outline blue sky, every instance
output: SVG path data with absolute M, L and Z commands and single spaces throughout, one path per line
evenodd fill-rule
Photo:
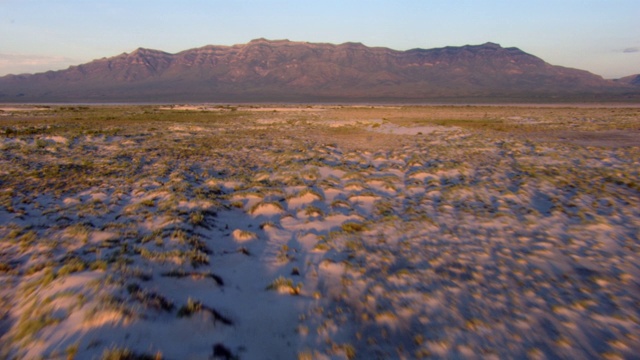
M 341 43 L 349 41 L 361 42 L 369 46 L 382 46 L 400 50 L 495 42 L 505 46 L 514 46 L 540 57 L 551 64 L 584 69 L 608 78 L 613 78 L 640 73 L 640 0 L 531 0 L 527 1 L 505 0 L 326 0 L 313 2 L 300 0 L 171 0 L 0 0 L 0 74 L 34 72 L 64 68 L 99 58 L 112 56 L 142 47 L 174 52 L 210 44 L 229 45 L 245 43 L 255 38 L 284 39 L 299 41 Z

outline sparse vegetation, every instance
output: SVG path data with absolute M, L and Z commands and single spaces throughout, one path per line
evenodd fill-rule
M 360 232 L 364 230 L 365 230 L 365 226 L 363 224 L 359 223 L 352 222 L 348 222 L 341 225 L 342 232 L 343 231 L 347 233 L 353 233 Z
M 225 325 L 233 325 L 233 321 L 219 313 L 218 311 L 214 309 L 204 305 L 199 301 L 194 300 L 189 298 L 186 304 L 181 307 L 178 311 L 177 316 L 180 317 L 190 317 L 199 312 L 204 312 L 210 314 L 214 322 L 220 322 Z
M 286 292 L 292 295 L 299 295 L 302 287 L 301 283 L 294 285 L 293 280 L 281 276 L 277 278 L 270 284 L 265 288 L 268 290 L 272 290 L 282 292 Z
M 639 330 L 633 262 L 638 258 L 639 176 L 638 172 L 640 115 L 637 108 L 464 106 L 396 107 L 315 106 L 302 110 L 289 105 L 275 112 L 248 106 L 207 106 L 191 111 L 149 106 L 52 106 L 44 111 L 15 115 L 3 113 L 0 134 L 0 218 L 0 275 L 5 286 L 0 292 L 0 328 L 7 329 L 7 358 L 70 357 L 115 359 L 158 358 L 155 350 L 183 346 L 203 350 L 192 357 L 250 357 L 258 352 L 255 344 L 267 342 L 276 349 L 303 349 L 298 358 L 457 357 L 473 356 L 514 358 L 575 356 L 633 358 Z M 197 326 L 200 336 L 154 339 L 147 334 L 170 333 L 175 323 Z M 235 339 L 224 345 L 210 339 Z M 248 338 L 258 330 L 261 342 Z M 106 336 L 104 328 L 123 337 Z M 408 134 L 387 134 L 391 128 Z M 91 334 L 91 341 L 76 334 Z M 261 311 L 265 319 L 254 321 Z
M 114 348 L 107 349 L 102 353 L 101 360 L 163 360 L 161 353 L 159 353 L 152 355 L 142 353 L 138 353 L 126 348 L 112 347 Z

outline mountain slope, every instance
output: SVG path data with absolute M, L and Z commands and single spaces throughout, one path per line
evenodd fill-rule
M 632 75 L 615 80 L 616 81 L 625 84 L 634 85 L 632 86 L 640 87 L 640 74 L 634 74 L 636 75 Z
M 142 48 L 110 58 L 104 58 L 63 70 L 30 75 L 11 75 L 0 78 L 0 101 L 150 101 L 321 101 L 330 100 L 353 101 L 415 101 L 452 98 L 489 99 L 504 99 L 577 97 L 590 98 L 622 96 L 639 91 L 631 84 L 607 80 L 585 71 L 551 65 L 516 48 L 505 48 L 493 43 L 471 46 L 401 51 L 378 47 L 367 47 L 359 43 L 347 43 L 339 45 L 258 39 L 245 44 L 230 46 L 207 46 L 174 54 Z

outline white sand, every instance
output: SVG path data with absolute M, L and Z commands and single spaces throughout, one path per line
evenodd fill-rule
M 262 143 L 251 137 L 242 140 L 253 147 L 236 146 L 209 156 L 170 158 L 171 172 L 157 173 L 145 164 L 135 180 L 100 178 L 73 194 L 53 194 L 44 188 L 27 197 L 15 190 L 11 211 L 2 207 L 0 260 L 13 270 L 0 272 L 6 329 L 0 356 L 64 358 L 64 352 L 77 345 L 77 359 L 96 358 L 115 346 L 170 359 L 210 359 L 218 343 L 240 359 L 351 358 L 635 358 L 640 351 L 640 269 L 638 265 L 640 217 L 640 197 L 631 185 L 618 183 L 630 174 L 637 180 L 637 149 L 598 149 L 537 144 L 538 148 L 518 139 L 493 138 L 456 129 L 432 126 L 407 127 L 348 119 L 327 122 L 324 126 L 352 126 L 391 137 L 399 145 L 382 149 L 353 150 L 350 146 L 305 140 L 295 144 L 314 154 L 312 162 L 284 142 Z M 77 141 L 105 157 L 95 161 L 111 161 L 113 145 L 120 154 L 137 151 L 136 137 L 108 143 L 86 138 Z M 169 129 L 168 139 L 185 139 L 175 131 L 198 131 L 194 125 L 185 124 Z M 30 324 L 32 333 L 11 342 L 7 341 Z M 46 270 L 33 268 L 39 263 L 59 273 L 46 281 Z M 82 270 L 69 270 L 74 258 L 86 262 Z M 201 304 L 200 308 L 185 316 L 186 304 Z M 295 111 L 289 108 L 266 108 L 259 111 Z M 50 320 L 39 328 L 33 320 Z

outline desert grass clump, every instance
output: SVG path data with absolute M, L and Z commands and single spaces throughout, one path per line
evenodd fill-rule
M 199 251 L 207 255 L 211 254 L 212 252 L 205 242 L 201 239 L 199 235 L 195 234 L 193 235 L 188 237 L 186 241 L 186 242 L 191 248 L 191 249 Z
M 59 323 L 62 319 L 53 316 L 53 309 L 50 304 L 52 300 L 50 299 L 45 299 L 44 301 L 36 300 L 31 303 L 22 313 L 12 333 L 13 341 L 18 341 L 26 339 L 31 339 L 35 338 L 38 332 L 46 327 Z
M 379 216 L 384 217 L 390 216 L 394 214 L 394 210 L 393 205 L 390 201 L 384 200 L 379 200 L 375 202 L 374 207 L 374 213 Z
M 188 298 L 187 304 L 182 306 L 178 311 L 177 316 L 180 317 L 189 317 L 194 314 L 202 310 L 202 303 L 199 301 L 193 300 L 192 298 Z
M 342 347 L 342 351 L 343 349 L 344 353 L 347 358 L 347 359 L 352 360 L 356 358 L 356 351 L 354 346 L 350 344 L 343 344 Z
M 366 174 L 362 172 L 358 171 L 350 171 L 352 172 L 345 173 L 342 177 L 343 180 L 359 181 L 364 180 Z
M 180 259 L 184 256 L 183 252 L 177 249 L 169 250 L 171 251 L 164 251 L 166 252 L 150 250 L 145 248 L 141 248 L 136 250 L 142 258 L 153 261 L 165 262 L 171 259 Z
M 277 211 L 284 211 L 284 207 L 283 206 L 280 202 L 274 201 L 263 201 L 265 202 L 260 202 L 251 207 L 249 211 L 250 215 L 255 213 L 262 208 L 272 207 Z
M 170 237 L 172 241 L 175 241 L 180 244 L 186 244 L 187 242 L 188 237 L 185 231 L 181 229 L 175 229 L 177 230 L 173 231 Z
M 72 273 L 83 271 L 87 268 L 87 264 L 81 259 L 77 257 L 71 257 L 65 261 L 63 266 L 58 270 L 57 275 L 60 276 L 64 276 L 68 275 Z
M 344 243 L 345 248 L 349 251 L 351 252 L 355 252 L 359 250 L 364 249 L 364 246 L 361 239 L 353 238 L 355 239 L 347 239 Z
M 208 265 L 209 263 L 209 258 L 207 254 L 199 250 L 195 249 L 190 249 L 192 250 L 187 251 L 186 255 L 190 262 L 193 268 L 196 268 L 202 265 Z
M 266 290 L 271 290 L 280 292 L 284 292 L 288 293 L 292 295 L 299 295 L 301 291 L 302 287 L 301 283 L 294 285 L 293 280 L 281 276 L 276 278 L 273 282 L 266 287 Z
M 316 243 L 313 248 L 314 251 L 327 251 L 331 249 L 331 245 L 325 240 L 321 240 Z
M 244 208 L 244 203 L 241 201 L 234 201 L 230 203 L 229 204 L 229 205 L 231 208 L 242 209 Z
M 341 183 L 340 179 L 333 175 L 329 175 L 328 177 L 322 179 L 319 183 L 319 185 L 328 188 L 334 188 L 338 187 Z
M 258 237 L 256 233 L 246 230 L 237 229 L 232 232 L 232 235 L 235 240 L 240 242 L 245 241 L 253 240 L 257 238 Z
M 307 206 L 304 210 L 305 215 L 308 216 L 316 216 L 320 217 L 324 216 L 324 212 L 319 208 L 315 206 L 311 205 L 309 206 Z
M 108 267 L 108 263 L 106 261 L 102 260 L 96 260 L 89 264 L 89 268 L 94 271 L 98 270 L 102 271 L 106 271 Z
M 170 312 L 175 308 L 172 302 L 163 296 L 154 292 L 142 289 L 138 284 L 132 283 L 127 286 L 127 290 L 132 299 L 143 304 L 145 307 L 160 311 Z
M 204 214 L 200 211 L 194 211 L 189 214 L 189 220 L 192 225 L 196 226 L 201 225 L 204 223 L 204 218 L 205 220 Z
M 341 208 L 339 207 L 350 209 L 352 208 L 351 204 L 346 200 L 342 199 L 337 199 L 333 201 L 332 202 L 330 205 L 332 208 Z
M 0 263 L 0 274 L 3 274 L 16 275 L 17 273 L 14 268 L 10 265 L 5 263 Z
M 301 186 L 305 185 L 305 183 L 302 178 L 298 175 L 297 174 L 295 175 L 289 175 L 282 180 L 283 184 L 290 187 L 297 186 Z
M 270 228 L 274 228 L 275 229 L 279 228 L 277 224 L 275 222 L 271 221 L 264 221 L 266 222 L 262 222 L 259 226 L 260 229 L 262 230 Z
M 233 321 L 230 319 L 224 316 L 216 310 L 205 305 L 204 305 L 199 301 L 188 298 L 187 303 L 178 310 L 177 317 L 190 317 L 197 313 L 201 312 L 205 312 L 210 314 L 213 318 L 214 322 L 219 321 L 226 325 L 233 325 Z
M 341 225 L 342 232 L 343 231 L 350 234 L 364 231 L 366 229 L 365 225 L 361 223 L 351 222 L 347 222 Z
M 65 349 L 64 353 L 66 354 L 68 360 L 72 360 L 76 358 L 77 353 L 79 349 L 79 344 L 77 343 L 75 344 L 70 345 Z
M 188 272 L 182 269 L 175 269 L 170 271 L 162 273 L 161 276 L 166 277 L 183 278 L 188 277 L 194 279 L 200 279 L 209 278 L 213 280 L 220 286 L 224 285 L 223 279 L 219 276 L 210 272 L 202 272 L 190 271 Z
M 26 296 L 30 295 L 38 289 L 42 289 L 52 283 L 57 277 L 57 276 L 52 267 L 46 267 L 43 274 L 37 278 L 28 282 L 23 285 L 21 289 L 22 293 Z
M 295 258 L 292 252 L 295 253 L 295 249 L 291 249 L 288 245 L 284 244 L 284 246 L 283 244 L 278 252 L 277 257 L 278 261 L 283 262 L 289 262 L 294 260 Z
M 141 201 L 140 204 L 147 207 L 154 207 L 155 205 L 155 200 L 153 199 L 145 199 Z
M 303 197 L 306 195 L 310 195 L 314 197 L 318 200 L 324 200 L 324 196 L 317 191 L 311 188 L 304 188 L 298 193 L 294 196 L 294 198 L 298 198 Z
M 25 251 L 35 243 L 37 239 L 37 233 L 34 231 L 28 231 L 17 239 L 21 251 Z M 9 234 L 10 235 L 14 234 L 13 233 L 13 232 Z
M 344 185 L 344 189 L 351 190 L 359 190 L 366 189 L 367 185 L 364 181 L 359 179 L 354 179 L 356 180 L 351 180 L 347 181 Z
M 78 225 L 73 225 L 67 228 L 67 232 L 68 236 L 75 238 L 79 240 L 84 243 L 87 243 L 89 239 L 90 229 L 86 226 L 83 224 L 76 224 Z
M 59 323 L 61 319 L 56 319 L 49 313 L 37 315 L 31 314 L 33 313 L 28 313 L 21 317 L 16 326 L 15 332 L 14 336 L 15 340 L 22 340 L 26 338 L 33 338 L 38 332 L 46 327 Z
M 104 351 L 101 356 L 101 360 L 162 360 L 163 358 L 160 352 L 154 355 L 150 355 L 145 353 L 138 353 L 131 350 L 127 348 L 113 347 Z

